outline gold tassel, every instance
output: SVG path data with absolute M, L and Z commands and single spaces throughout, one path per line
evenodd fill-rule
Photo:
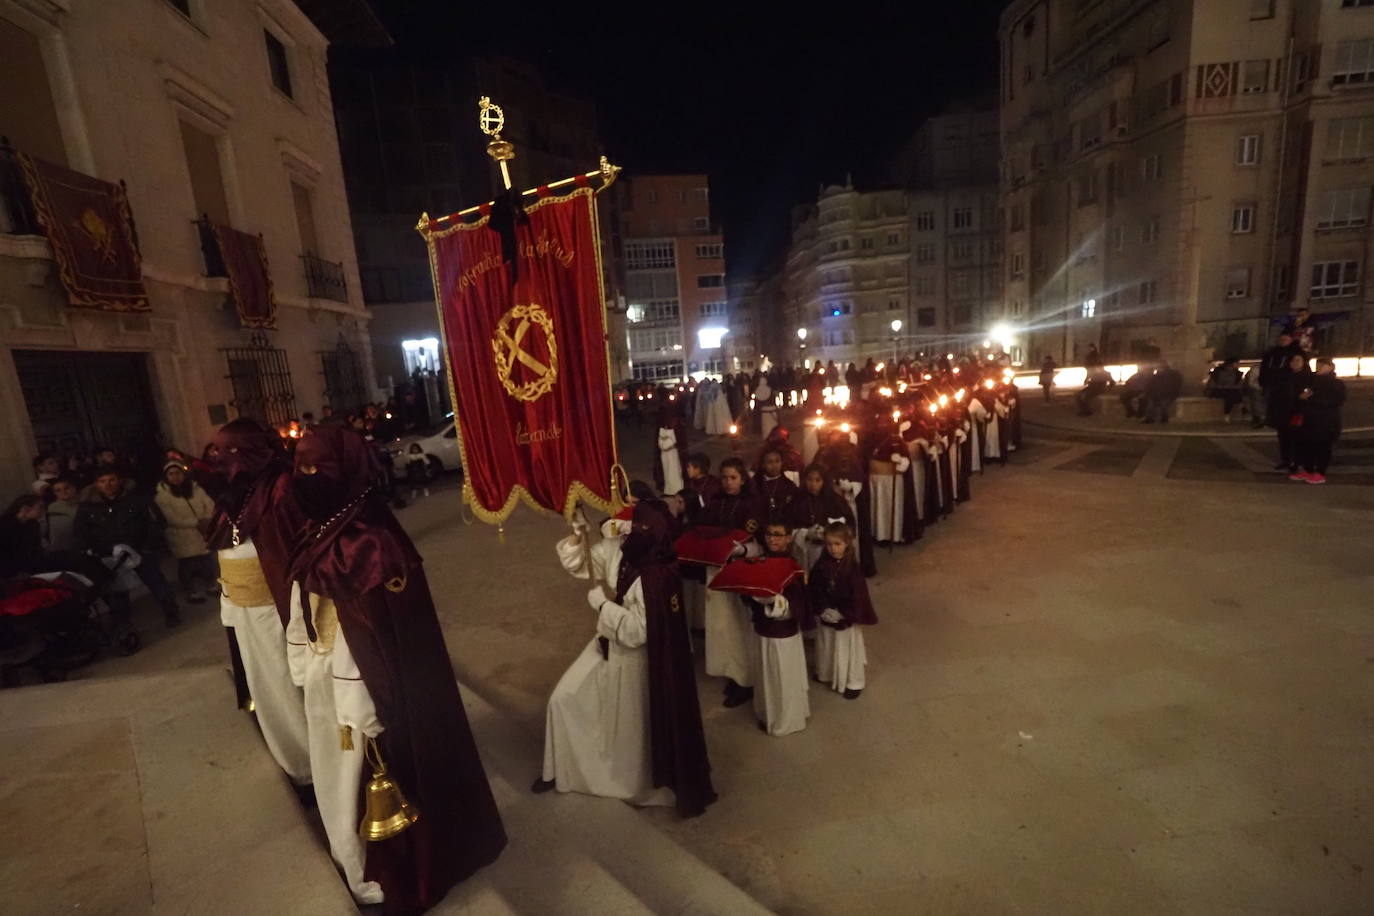
M 340 726 L 340 747 L 342 751 L 352 751 L 355 749 L 352 737 L 352 727 L 348 725 Z

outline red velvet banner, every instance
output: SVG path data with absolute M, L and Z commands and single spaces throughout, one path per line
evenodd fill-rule
M 257 329 L 275 329 L 276 306 L 273 287 L 262 237 L 214 223 L 213 230 L 228 277 L 231 295 L 235 303 L 241 327 Z
M 123 187 L 21 153 L 18 159 L 39 220 L 49 240 L 69 302 L 74 306 L 114 311 L 151 311 L 141 272 L 141 260 L 134 238 L 131 212 Z
M 609 512 L 616 502 L 612 478 L 617 461 L 608 378 L 605 319 L 593 191 L 583 186 L 565 197 L 547 197 L 527 206 L 528 221 L 516 224 L 517 265 L 504 260 L 502 238 L 484 215 L 478 222 L 420 226 L 428 242 L 440 307 L 440 319 L 453 385 L 465 474 L 464 497 L 479 519 L 496 525 L 506 520 L 520 498 L 531 506 L 570 515 L 580 499 Z M 512 286 L 512 269 L 519 280 Z

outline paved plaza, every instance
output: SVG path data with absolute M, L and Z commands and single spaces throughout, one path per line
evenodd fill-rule
M 527 793 L 538 770 L 545 697 L 593 632 L 582 585 L 563 574 L 552 552 L 564 524 L 521 510 L 504 532 L 462 522 L 451 486 L 401 513 L 424 555 L 452 655 L 513 840 L 503 860 L 451 895 L 442 912 L 747 912 L 754 904 L 781 913 L 1360 913 L 1374 902 L 1374 627 L 1369 600 L 1374 520 L 1374 451 L 1361 441 L 1346 442 L 1325 488 L 1292 483 L 1267 470 L 1269 442 L 1208 436 L 1128 437 L 1035 425 L 1036 407 L 1028 405 L 1028 448 L 973 481 L 974 498 L 912 545 L 881 553 L 871 592 L 882 623 L 868 633 L 869 687 L 856 702 L 814 687 L 809 728 L 783 739 L 762 736 L 747 709 L 721 708 L 719 683 L 702 677 L 700 691 L 719 802 L 703 817 L 683 822 L 664 810 L 635 814 L 618 802 Z M 204 786 L 231 757 L 270 781 L 243 715 L 232 712 L 217 615 L 206 610 L 132 659 L 101 662 L 74 684 L 6 691 L 0 703 L 52 743 L 79 716 L 65 699 L 191 677 L 199 702 L 227 721 L 218 764 L 185 752 L 188 786 Z M 217 811 L 143 799 L 153 900 L 186 901 L 156 894 L 169 855 L 220 857 Z M 51 811 L 116 787 L 130 825 L 137 825 L 137 781 L 66 777 L 76 790 L 42 797 Z M 311 842 L 305 819 L 280 785 L 268 795 L 284 838 Z M 134 748 L 101 757 L 153 755 L 163 770 L 177 766 L 148 722 L 130 727 Z M 11 824 L 33 815 L 22 781 L 13 783 L 0 808 Z M 626 433 L 630 469 L 643 466 L 643 430 Z M 3 881 L 8 900 L 24 899 L 22 875 L 12 866 Z M 150 851 L 180 815 L 176 853 Z M 149 891 L 104 881 L 102 900 Z M 12 747 L 0 762 L 36 766 Z M 309 881 L 332 877 L 316 860 Z M 127 839 L 136 865 L 139 835 Z

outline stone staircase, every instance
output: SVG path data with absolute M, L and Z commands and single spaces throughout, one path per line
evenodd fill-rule
M 0 819 L 9 826 L 0 840 L 0 896 L 10 914 L 69 912 L 334 915 L 357 911 L 329 859 L 317 818 L 302 808 L 265 749 L 251 717 L 233 708 L 231 688 L 221 667 L 211 666 L 0 691 L 0 770 L 7 774 L 0 796 Z M 500 860 L 454 890 L 433 912 L 476 914 L 747 914 L 768 912 L 729 881 L 677 845 L 632 809 L 618 802 L 571 795 L 532 795 L 526 788 L 540 755 L 539 741 L 467 689 L 468 710 L 511 840 Z

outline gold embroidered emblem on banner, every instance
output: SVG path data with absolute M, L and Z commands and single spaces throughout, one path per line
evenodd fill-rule
M 519 400 L 529 402 L 535 401 L 551 391 L 557 378 L 558 366 L 557 344 L 553 320 L 538 304 L 517 305 L 501 316 L 496 325 L 492 346 L 497 375 L 508 395 Z M 529 345 L 542 337 L 548 355 L 541 360 L 533 353 Z

